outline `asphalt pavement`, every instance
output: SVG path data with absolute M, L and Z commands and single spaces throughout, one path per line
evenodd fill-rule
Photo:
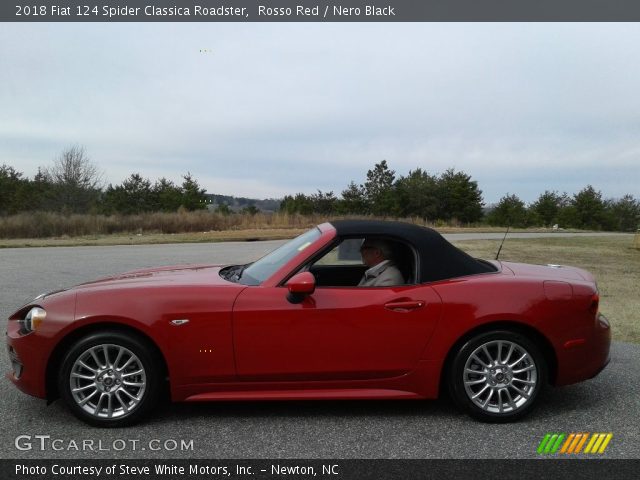
M 99 459 L 122 458 L 535 458 L 537 446 L 546 433 L 611 432 L 613 437 L 604 456 L 608 458 L 640 458 L 640 345 L 613 343 L 611 364 L 596 378 L 581 384 L 544 391 L 538 409 L 521 422 L 503 425 L 489 425 L 472 420 L 445 401 L 403 401 L 283 402 L 185 404 L 163 404 L 147 422 L 131 428 L 108 430 L 89 427 L 72 416 L 59 400 L 48 407 L 44 402 L 21 393 L 5 378 L 0 379 L 0 458 L 84 458 Z M 191 263 L 242 263 L 259 257 L 284 242 L 263 242 L 131 246 L 0 249 L 0 317 L 5 318 L 17 307 L 37 294 L 127 270 L 161 265 Z M 9 371 L 8 358 L 4 353 L 0 363 L 3 372 Z M 446 235 L 450 239 L 468 239 L 469 234 Z M 481 238 L 502 239 L 502 234 L 483 234 Z

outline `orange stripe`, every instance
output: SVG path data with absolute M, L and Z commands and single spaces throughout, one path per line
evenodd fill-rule
M 582 434 L 576 434 L 574 440 L 569 449 L 568 453 L 570 454 L 574 453 L 574 451 L 578 443 L 582 437 Z
M 568 447 L 573 440 L 575 436 L 575 434 L 573 433 L 571 433 L 565 442 L 561 450 L 560 449 L 560 453 L 565 453 L 568 448 Z
M 581 450 L 588 437 L 589 434 L 588 433 L 584 433 L 583 435 L 582 433 L 582 438 L 576 449 L 575 454 L 580 453 Z

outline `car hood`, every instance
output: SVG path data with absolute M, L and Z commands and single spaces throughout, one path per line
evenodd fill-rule
M 574 280 L 594 282 L 594 276 L 589 272 L 579 268 L 575 267 L 551 264 L 545 265 L 535 265 L 522 263 L 506 262 L 501 262 L 502 265 L 512 271 L 516 276 L 525 277 L 537 277 L 547 279 Z
M 84 283 L 76 286 L 75 289 L 85 289 L 89 288 L 130 286 L 156 284 L 168 284 L 166 285 L 187 284 L 228 285 L 238 285 L 225 280 L 218 274 L 223 265 L 198 264 L 196 265 L 184 265 L 168 266 L 144 269 L 130 271 Z

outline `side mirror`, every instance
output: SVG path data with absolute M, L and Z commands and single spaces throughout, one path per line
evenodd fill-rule
M 301 303 L 305 297 L 314 293 L 316 284 L 315 282 L 315 278 L 311 272 L 302 272 L 293 276 L 286 284 L 288 291 L 287 300 L 291 303 Z

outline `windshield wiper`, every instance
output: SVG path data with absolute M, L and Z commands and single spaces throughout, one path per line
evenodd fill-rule
M 221 274 L 224 279 L 228 281 L 237 282 L 237 280 L 242 271 L 245 267 L 245 265 L 231 265 L 233 266 L 226 267 Z
M 247 263 L 247 265 L 243 265 L 236 271 L 234 276 L 235 276 L 236 281 L 239 281 L 241 278 L 244 271 L 248 265 Z
M 243 276 L 244 271 L 254 262 L 242 265 L 234 265 L 225 267 L 224 272 L 221 272 L 221 276 L 226 280 L 234 283 L 238 283 Z M 255 280 L 251 278 L 252 283 Z

